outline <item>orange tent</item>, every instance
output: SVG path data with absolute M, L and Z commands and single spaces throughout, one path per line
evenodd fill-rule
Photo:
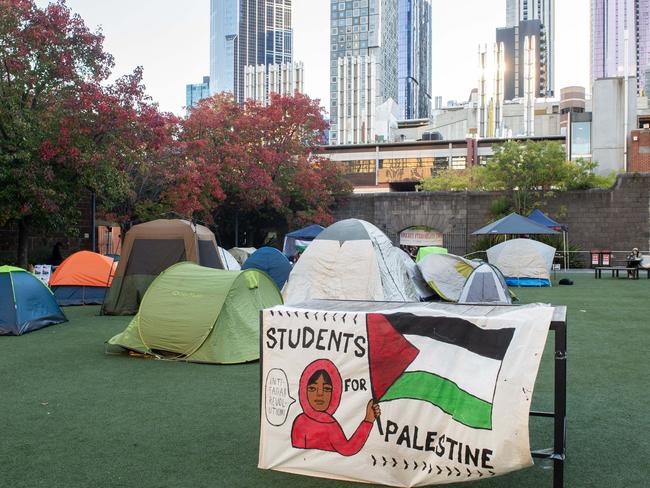
M 66 258 L 56 270 L 50 279 L 49 284 L 57 299 L 59 305 L 72 305 L 99 304 L 103 303 L 104 296 L 112 280 L 117 262 L 110 258 L 90 251 L 79 251 Z

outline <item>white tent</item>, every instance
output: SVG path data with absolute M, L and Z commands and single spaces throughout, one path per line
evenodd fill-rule
M 489 263 L 497 267 L 506 278 L 506 283 L 511 286 L 550 286 L 550 276 L 555 252 L 555 248 L 531 239 L 513 239 L 499 244 L 487 250 L 487 255 Z
M 224 269 L 233 271 L 242 269 L 240 265 L 232 254 L 223 248 L 222 247 L 218 247 L 220 257 L 221 257 L 224 267 Z
M 435 293 L 426 283 L 419 268 L 415 262 L 406 252 L 399 248 L 396 248 L 406 267 L 408 275 L 413 284 L 420 299 L 424 300 L 435 295 Z
M 465 282 L 478 263 L 473 262 L 452 254 L 428 254 L 416 264 L 420 269 L 425 280 L 428 284 L 442 299 L 453 302 L 458 301 Z
M 487 263 L 483 263 L 474 270 L 467 279 L 460 296 L 458 303 L 502 304 L 512 304 L 512 300 L 507 285 L 503 276 L 499 270 L 493 266 Z
M 228 250 L 228 251 L 235 259 L 242 266 L 248 258 L 257 250 L 253 247 L 247 248 L 234 247 Z
M 288 304 L 301 302 L 312 299 L 329 299 L 395 301 L 409 302 L 419 300 L 415 287 L 409 278 L 407 268 L 399 251 L 383 233 L 373 225 L 365 221 L 354 219 L 347 219 L 331 225 L 314 239 L 295 265 L 283 290 L 284 301 Z
M 650 256 L 648 255 L 642 255 L 641 264 L 640 262 L 640 267 L 644 269 L 650 269 Z

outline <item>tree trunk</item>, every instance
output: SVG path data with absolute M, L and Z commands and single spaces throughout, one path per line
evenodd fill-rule
M 29 232 L 29 227 L 27 222 L 25 219 L 21 219 L 18 223 L 18 243 L 17 256 L 18 266 L 27 269 L 29 262 L 28 250 Z

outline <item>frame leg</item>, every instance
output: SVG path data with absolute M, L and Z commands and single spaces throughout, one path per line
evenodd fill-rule
M 566 382 L 567 378 L 566 351 L 566 323 L 556 326 L 555 331 L 555 345 L 554 398 L 554 458 L 553 481 L 553 488 L 564 488 L 564 466 L 566 446 Z

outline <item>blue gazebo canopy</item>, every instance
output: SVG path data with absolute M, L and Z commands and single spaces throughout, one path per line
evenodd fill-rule
M 300 240 L 306 240 L 313 239 L 319 235 L 324 229 L 324 227 L 316 224 L 314 224 L 307 227 L 297 230 L 291 232 L 285 235 L 289 237 Z
M 535 209 L 527 218 L 547 227 L 556 230 L 568 230 L 568 225 L 559 223 L 548 216 L 538 209 Z
M 487 225 L 474 232 L 473 235 L 505 235 L 509 234 L 518 235 L 560 234 L 559 232 L 538 223 L 530 219 L 513 212 L 509 215 L 497 221 Z
M 300 243 L 304 245 L 313 240 L 324 230 L 324 227 L 314 224 L 307 227 L 297 230 L 291 232 L 286 235 L 284 240 L 283 251 L 286 256 L 290 258 L 297 254 L 296 243 Z

